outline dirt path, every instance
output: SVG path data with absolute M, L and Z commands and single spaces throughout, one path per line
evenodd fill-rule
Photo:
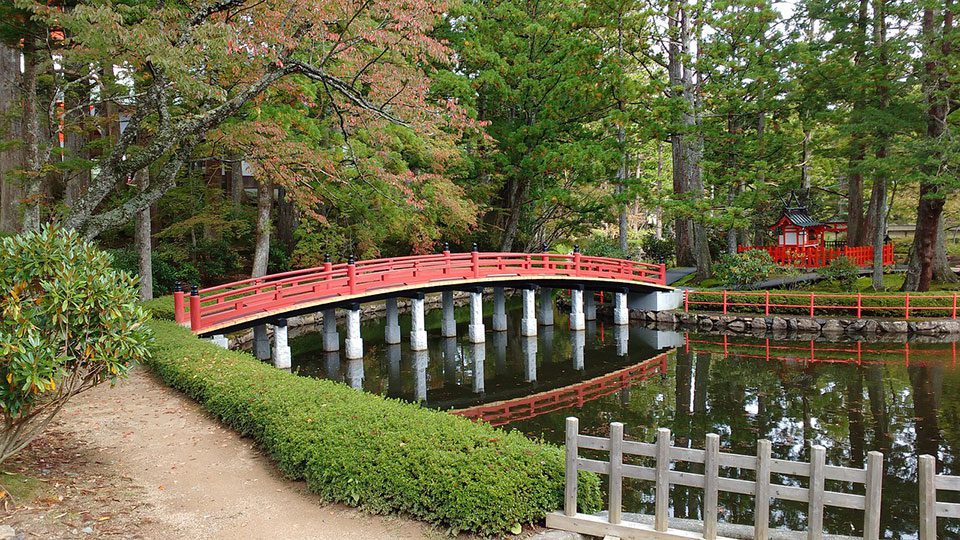
M 402 518 L 371 516 L 340 505 L 326 505 L 305 490 L 305 484 L 286 481 L 252 445 L 208 416 L 197 404 L 159 382 L 146 368 L 136 368 L 129 379 L 115 388 L 99 387 L 71 402 L 54 428 L 9 465 L 27 474 L 39 474 L 44 485 L 39 496 L 0 518 L 0 523 L 10 525 L 26 537 L 63 538 L 71 537 L 176 538 L 388 539 L 438 538 L 442 534 L 420 523 Z

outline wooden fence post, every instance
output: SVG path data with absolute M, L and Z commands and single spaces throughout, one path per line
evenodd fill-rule
M 755 538 L 762 540 L 767 540 L 769 536 L 769 521 L 771 454 L 772 446 L 770 440 L 760 439 L 757 443 L 757 459 L 754 520 Z
M 905 320 L 909 320 L 910 316 L 910 295 L 908 291 L 906 294 L 905 292 Z
M 814 318 L 815 314 L 815 295 L 812 291 L 810 294 L 810 318 Z
M 825 465 L 825 447 L 818 445 L 812 445 L 810 455 L 809 499 L 808 508 L 808 540 L 822 540 L 823 536 Z
M 715 540 L 717 536 L 717 524 L 718 516 L 717 511 L 719 474 L 719 434 L 707 434 L 705 445 L 704 476 L 704 486 L 703 535 L 705 540 Z
M 857 296 L 857 317 L 858 319 L 862 318 L 862 293 L 858 291 Z
M 727 304 L 728 292 L 725 288 L 722 292 L 722 305 L 723 303 L 722 312 L 723 314 L 727 314 Z
M 660 532 L 668 530 L 669 479 L 670 453 L 670 430 L 666 428 L 659 428 L 657 437 L 656 456 L 655 497 L 655 530 Z
M 957 294 L 955 291 L 952 296 L 952 318 L 955 319 L 957 318 Z
M 770 314 L 770 295 L 769 290 L 765 290 L 765 316 L 769 316 Z
M 935 477 L 936 473 L 936 462 L 934 457 L 930 455 L 921 455 L 918 460 L 919 484 L 919 540 L 936 540 L 937 532 L 936 499 Z
M 609 503 L 608 514 L 608 521 L 612 524 L 621 524 L 622 497 L 622 471 L 623 449 L 623 438 L 624 424 L 617 422 L 610 423 L 610 435 L 609 486 L 608 499 Z
M 880 534 L 881 494 L 883 471 L 883 454 L 877 451 L 868 452 L 865 487 L 864 540 L 879 540 Z
M 688 289 L 684 289 L 684 312 L 687 313 L 689 312 L 689 298 L 690 290 Z M 602 305 L 602 300 L 601 303 Z
M 578 451 L 578 425 L 579 421 L 577 417 L 566 417 L 565 446 L 565 483 L 564 514 L 567 516 L 574 516 L 577 510 L 578 473 L 577 471 Z
M 196 331 L 200 330 L 201 322 L 201 303 L 197 285 L 192 285 L 189 302 L 190 312 L 191 330 Z

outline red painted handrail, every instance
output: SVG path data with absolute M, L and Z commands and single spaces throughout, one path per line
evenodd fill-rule
M 224 284 L 200 290 L 187 304 L 179 294 L 175 301 L 176 320 L 181 323 L 189 321 L 194 332 L 201 332 L 211 327 L 249 316 L 330 298 L 356 296 L 382 289 L 447 281 L 501 277 L 535 278 L 540 277 L 567 277 L 605 279 L 622 282 L 666 285 L 665 265 L 575 254 L 474 252 L 453 254 L 445 252 L 440 254 L 401 257 L 344 263 L 281 273 Z
M 807 315 L 812 318 L 818 315 L 846 315 L 861 318 L 872 314 L 902 313 L 903 319 L 908 320 L 915 315 L 957 319 L 958 307 L 956 292 L 935 294 L 920 293 L 870 294 L 844 294 L 812 292 L 730 291 L 684 290 L 684 311 L 717 311 L 724 314 L 735 313 L 774 315 Z
M 860 267 L 873 266 L 873 246 L 867 246 L 828 248 L 821 246 L 806 247 L 794 246 L 738 246 L 738 253 L 753 250 L 762 250 L 768 252 L 775 263 L 782 266 L 792 266 L 804 268 L 815 268 L 827 266 L 832 260 L 846 256 Z M 892 265 L 894 261 L 893 244 L 885 244 L 883 248 L 883 265 Z

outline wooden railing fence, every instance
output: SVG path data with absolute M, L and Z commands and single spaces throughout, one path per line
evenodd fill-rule
M 671 484 L 703 489 L 703 540 L 718 539 L 718 492 L 755 496 L 753 538 L 764 539 L 769 537 L 770 500 L 777 499 L 803 502 L 808 504 L 808 539 L 822 539 L 825 506 L 864 510 L 864 539 L 871 540 L 879 539 L 883 455 L 875 451 L 869 452 L 866 469 L 825 465 L 825 447 L 817 445 L 811 446 L 811 461 L 807 463 L 771 458 L 771 441 L 758 440 L 756 456 L 719 452 L 719 435 L 708 433 L 704 450 L 670 446 L 670 429 L 659 428 L 656 444 L 623 440 L 623 423 L 610 423 L 610 438 L 580 435 L 577 417 L 566 419 L 566 476 L 564 510 L 547 515 L 547 526 L 591 535 L 639 538 L 697 538 L 688 532 L 668 527 L 669 495 Z M 632 478 L 656 483 L 654 526 L 622 520 L 623 478 Z M 588 471 L 609 476 L 608 513 L 606 518 L 577 512 L 578 471 Z M 826 480 L 864 485 L 864 495 L 825 490 Z M 771 483 L 771 473 L 809 478 L 808 488 Z M 755 480 L 751 481 L 719 475 L 721 468 L 755 471 Z M 703 464 L 704 474 L 671 470 L 671 464 L 677 462 Z M 604 461 L 579 457 L 580 448 L 609 452 L 609 461 Z M 624 455 L 653 458 L 656 466 L 650 467 L 624 463 Z
M 936 459 L 929 455 L 920 455 L 918 462 L 919 486 L 919 512 L 920 516 L 919 535 L 919 540 L 935 540 L 937 536 L 937 518 L 947 518 L 960 519 L 960 503 L 944 502 L 938 501 L 938 491 L 960 491 L 960 476 L 936 475 Z

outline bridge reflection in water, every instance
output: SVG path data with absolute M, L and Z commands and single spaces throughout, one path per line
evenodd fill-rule
M 826 446 L 828 464 L 861 467 L 869 450 L 880 450 L 885 456 L 883 527 L 888 538 L 911 538 L 916 534 L 916 456 L 925 453 L 939 456 L 938 472 L 960 474 L 960 373 L 955 342 L 898 342 L 779 340 L 723 335 L 662 333 L 634 326 L 618 328 L 591 321 L 584 332 L 569 332 L 565 313 L 558 309 L 554 326 L 542 326 L 536 337 L 520 337 L 517 309 L 509 310 L 506 332 L 488 332 L 485 345 L 468 343 L 465 339 L 440 337 L 439 313 L 427 315 L 428 350 L 412 352 L 408 345 L 389 345 L 377 340 L 383 329 L 383 321 L 369 321 L 364 331 L 367 347 L 364 358 L 348 361 L 337 353 L 323 353 L 320 336 L 309 334 L 293 339 L 294 367 L 300 374 L 340 380 L 369 392 L 399 398 L 487 421 L 556 443 L 562 443 L 565 416 L 578 415 L 583 433 L 604 436 L 611 420 L 626 423 L 630 439 L 651 441 L 658 426 L 672 429 L 676 444 L 691 447 L 701 444 L 707 432 L 720 433 L 724 451 L 751 453 L 759 437 L 772 440 L 775 459 L 805 460 L 810 443 Z M 678 517 L 699 518 L 702 491 L 679 487 L 671 491 L 671 511 Z M 653 512 L 653 487 L 636 483 L 625 495 L 625 512 Z M 787 501 L 775 506 L 771 526 L 803 527 L 805 509 Z M 828 531 L 855 535 L 862 515 L 852 511 L 826 515 Z M 733 496 L 720 500 L 726 521 L 750 523 L 752 505 Z M 941 537 L 960 538 L 960 525 L 941 519 Z

